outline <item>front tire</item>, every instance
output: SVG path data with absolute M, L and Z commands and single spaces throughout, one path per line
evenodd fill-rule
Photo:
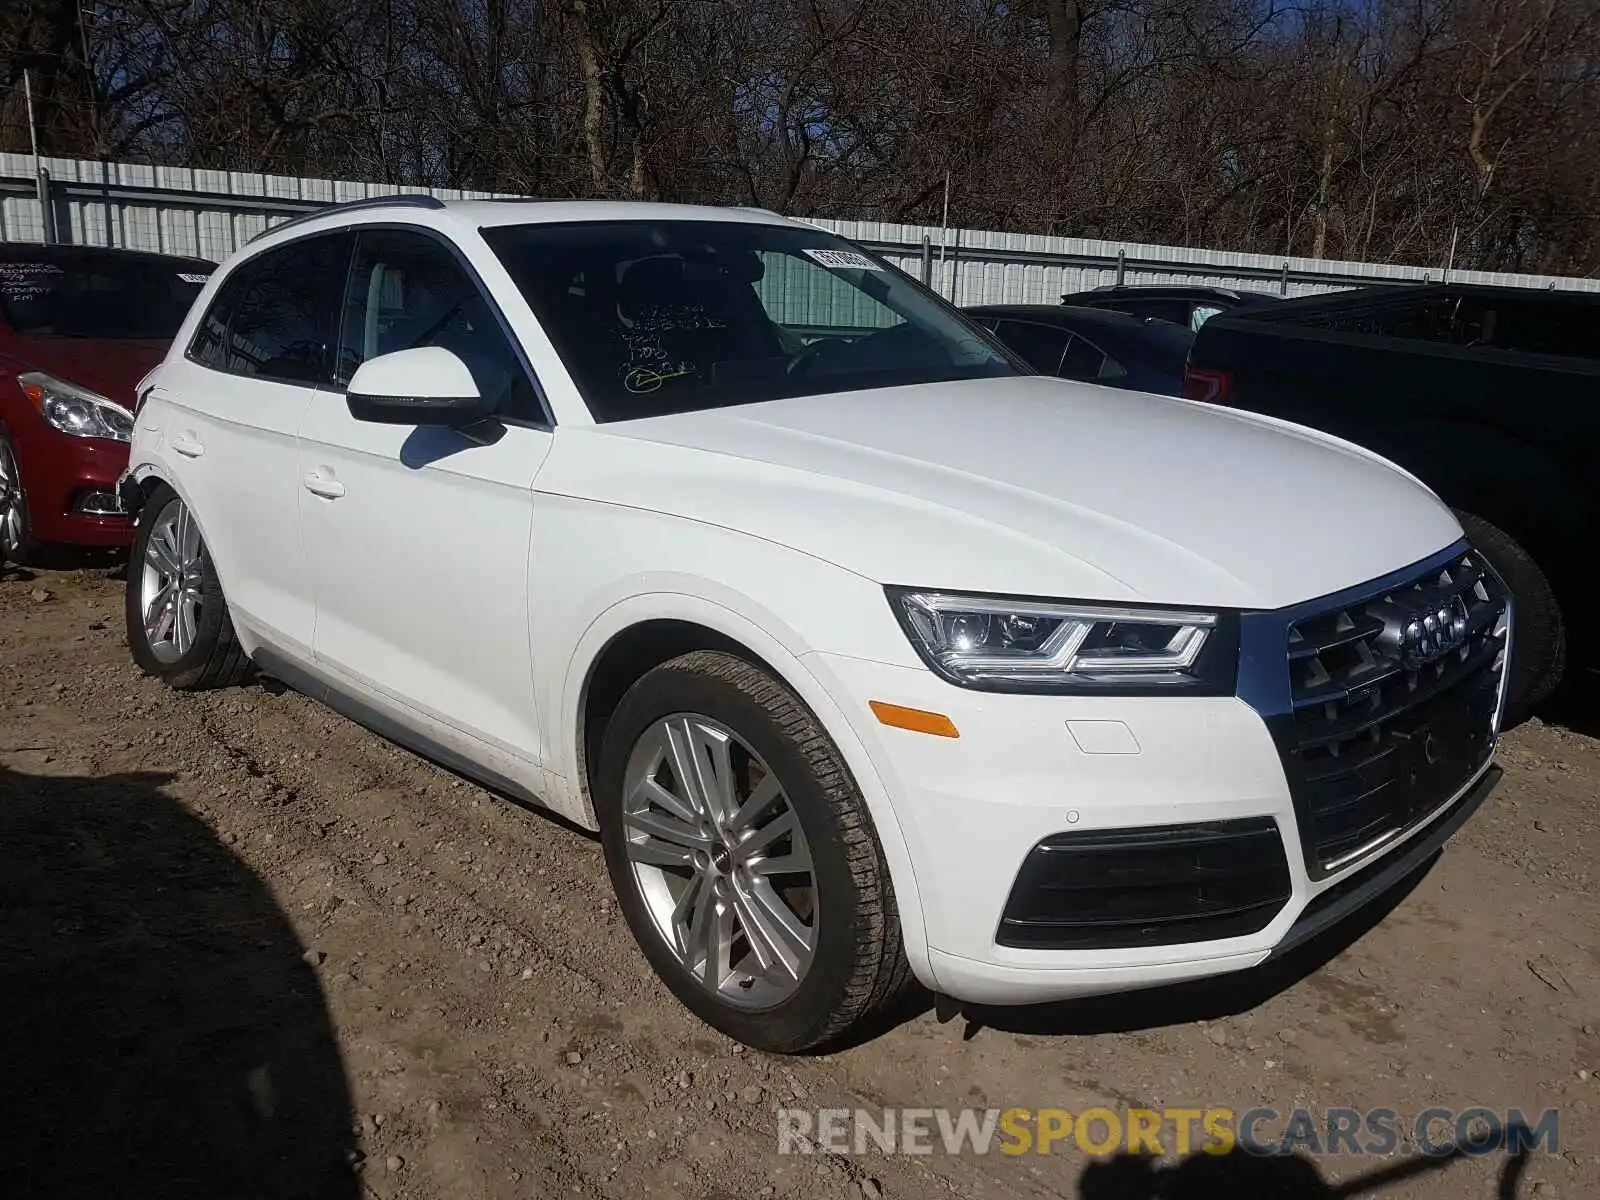
M 807 708 L 788 688 L 754 665 L 725 653 L 699 650 L 647 672 L 624 696 L 608 724 L 600 757 L 595 798 L 607 865 L 625 920 L 654 970 L 688 1009 L 729 1036 L 761 1050 L 792 1054 L 836 1042 L 882 1011 L 906 986 L 910 975 L 889 875 L 863 799 L 831 741 Z
M 139 668 L 179 690 L 198 690 L 235 684 L 246 677 L 251 663 L 233 631 L 221 585 L 197 525 L 183 500 L 168 486 L 162 483 L 142 508 L 127 570 L 125 616 L 128 645 Z
M 27 503 L 15 450 L 9 439 L 0 433 L 0 569 L 7 563 L 26 565 L 37 552 L 38 544 L 33 536 Z

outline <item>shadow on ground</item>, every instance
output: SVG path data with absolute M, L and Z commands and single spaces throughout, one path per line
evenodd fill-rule
M 1460 1158 L 1483 1152 L 1483 1144 L 1460 1143 L 1441 1156 L 1409 1158 L 1370 1169 L 1338 1183 L 1328 1182 L 1310 1159 L 1296 1155 L 1261 1157 L 1235 1149 L 1223 1155 L 1197 1153 L 1169 1166 L 1147 1156 L 1123 1154 L 1087 1165 L 1079 1179 L 1078 1200 L 1351 1200 L 1355 1197 L 1405 1196 L 1412 1180 L 1450 1168 Z M 1521 1151 L 1505 1156 L 1491 1194 L 1482 1196 L 1482 1200 L 1519 1200 L 1518 1186 L 1530 1159 Z
M 347 1163 L 355 1147 L 350 1096 L 320 986 L 290 926 L 259 879 L 194 818 L 161 793 L 165 776 L 60 777 L 23 775 L 0 767 L 0 1007 L 6 1027 L 0 1042 L 0 1174 L 9 1195 L 45 1197 L 356 1197 L 359 1186 Z

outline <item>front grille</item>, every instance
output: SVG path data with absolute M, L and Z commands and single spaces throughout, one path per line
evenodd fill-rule
M 1394 838 L 1449 800 L 1484 764 L 1492 754 L 1509 631 L 1509 600 L 1503 585 L 1471 550 L 1395 585 L 1299 618 L 1288 629 L 1291 714 L 1277 725 L 1278 737 L 1311 877 L 1322 878 Z

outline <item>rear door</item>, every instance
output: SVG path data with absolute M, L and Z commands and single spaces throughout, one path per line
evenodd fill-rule
M 341 308 L 335 390 L 318 393 L 300 426 L 300 497 L 306 553 L 316 584 L 314 654 L 319 663 L 425 718 L 424 733 L 439 734 L 441 725 L 469 735 L 483 748 L 499 751 L 498 769 L 518 779 L 542 756 L 531 681 L 528 575 L 534 499 L 531 484 L 553 438 L 528 370 L 495 307 L 454 247 L 433 233 L 416 228 L 368 227 L 361 229 Z M 367 424 L 351 418 L 342 388 L 367 357 L 419 346 L 441 346 L 461 356 L 504 431 L 492 445 L 477 444 L 450 428 Z
M 309 654 L 313 623 L 312 591 L 300 537 L 296 434 L 316 389 L 330 376 L 335 304 L 346 270 L 353 238 L 339 232 L 306 237 L 266 251 L 242 264 L 223 282 L 183 359 L 169 362 L 157 379 L 156 392 L 168 403 L 146 406 L 147 413 L 165 411 L 164 445 L 175 466 L 176 480 L 198 522 L 237 620 L 288 651 Z

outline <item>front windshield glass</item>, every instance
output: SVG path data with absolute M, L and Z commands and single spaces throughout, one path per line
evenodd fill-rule
M 12 330 L 25 336 L 168 341 L 173 338 L 207 279 L 211 267 L 207 263 L 105 254 L 31 255 L 25 253 L 0 260 L 0 316 Z
M 483 231 L 549 335 L 597 421 L 605 422 L 832 392 L 1028 373 L 988 337 L 903 274 L 822 230 L 729 221 L 620 221 L 495 227 Z

